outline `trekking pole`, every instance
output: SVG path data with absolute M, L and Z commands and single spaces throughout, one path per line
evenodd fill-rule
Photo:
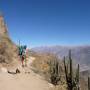
M 19 47 L 20 45 L 20 39 L 19 41 Z

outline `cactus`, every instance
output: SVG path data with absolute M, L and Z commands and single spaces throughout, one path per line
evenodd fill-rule
M 79 81 L 79 76 L 80 78 L 79 73 L 79 71 L 80 67 L 78 63 L 78 66 L 76 74 L 76 80 L 77 86 L 77 90 L 80 90 Z
M 50 80 L 53 85 L 58 85 L 58 81 L 59 82 L 61 77 L 60 74 L 60 69 L 59 60 L 58 62 L 57 57 L 54 57 L 54 60 L 50 60 L 49 64 L 50 68 L 49 70 L 50 76 Z
M 64 56 L 64 63 L 65 73 L 67 85 L 67 89 L 70 90 L 79 90 L 79 65 L 78 63 L 78 67 L 76 71 L 76 74 L 74 76 L 72 64 L 71 51 L 69 51 L 69 68 L 68 65 L 67 63 L 66 65 L 65 58 Z
M 88 90 L 90 90 L 90 77 L 88 77 Z

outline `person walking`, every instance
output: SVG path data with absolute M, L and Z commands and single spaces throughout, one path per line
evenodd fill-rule
M 25 54 L 27 46 L 26 45 L 24 46 L 19 46 L 19 55 L 21 60 L 22 66 L 23 67 L 27 65 L 24 65 L 24 61 L 26 61 L 26 52 Z

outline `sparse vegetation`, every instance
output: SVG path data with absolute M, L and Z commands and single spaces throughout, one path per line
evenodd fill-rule
M 14 60 L 17 59 L 18 59 L 17 51 L 17 47 L 16 46 L 11 40 L 9 37 L 8 33 L 7 28 L 4 22 L 3 16 L 1 16 L 0 22 L 4 23 L 3 24 L 3 28 L 0 24 L 0 66 L 3 66 L 7 67 L 13 64 L 13 65 L 19 61 Z
M 58 89 L 62 90 L 81 90 L 79 89 L 84 90 L 80 88 L 80 76 L 79 72 L 80 74 L 79 70 L 80 72 L 79 67 L 80 69 L 79 65 L 79 63 L 77 68 L 76 71 L 74 67 L 73 67 L 71 55 L 71 51 L 69 51 L 69 60 L 67 61 L 64 56 L 64 64 L 58 59 L 59 58 L 52 54 L 43 54 L 37 55 L 36 59 L 33 63 L 35 68 L 35 65 L 38 65 L 39 68 L 36 70 L 39 70 L 39 73 L 43 72 L 44 74 L 44 75 L 49 82 L 56 86 L 57 87 L 53 89 L 56 90 L 60 90 Z M 41 71 L 40 70 L 40 66 L 42 66 Z M 44 66 L 48 67 L 46 68 L 48 69 L 43 69 L 45 68 Z M 59 82 L 63 82 L 62 84 Z M 64 71 L 65 68 L 65 73 Z M 37 59 L 38 57 L 38 61 Z M 66 76 L 66 80 L 65 78 Z M 61 88 L 62 86 L 62 89 Z
M 70 90 L 80 90 L 79 83 L 79 65 L 78 63 L 78 67 L 75 74 L 74 72 L 76 71 L 73 71 L 72 60 L 71 55 L 71 51 L 69 51 L 69 66 L 67 63 L 66 65 L 65 58 L 64 56 L 64 63 L 65 73 L 67 85 L 67 89 Z
M 32 65 L 36 70 L 36 71 L 40 73 L 38 74 L 43 74 L 46 78 L 47 80 L 53 84 L 58 84 L 58 81 L 60 81 L 61 75 L 60 71 L 61 73 L 62 71 L 62 67 L 60 63 L 60 60 L 58 59 L 59 58 L 54 55 L 49 53 L 47 54 L 40 54 L 36 56 L 35 54 L 36 59 L 33 63 Z
M 61 69 L 59 61 L 57 57 L 56 56 L 52 58 L 54 59 L 49 61 L 51 62 L 47 63 L 49 64 L 49 70 L 50 76 L 50 80 L 53 85 L 58 85 L 59 80 L 60 82 L 61 76 L 61 70 L 60 72 Z

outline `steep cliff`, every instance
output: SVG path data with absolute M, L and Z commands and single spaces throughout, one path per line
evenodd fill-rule
M 14 63 L 17 62 L 18 58 L 17 52 L 17 48 L 15 44 L 13 43 L 9 37 L 7 28 L 5 23 L 4 20 L 3 16 L 0 16 L 0 66 L 3 65 L 5 65 L 6 66 Z

